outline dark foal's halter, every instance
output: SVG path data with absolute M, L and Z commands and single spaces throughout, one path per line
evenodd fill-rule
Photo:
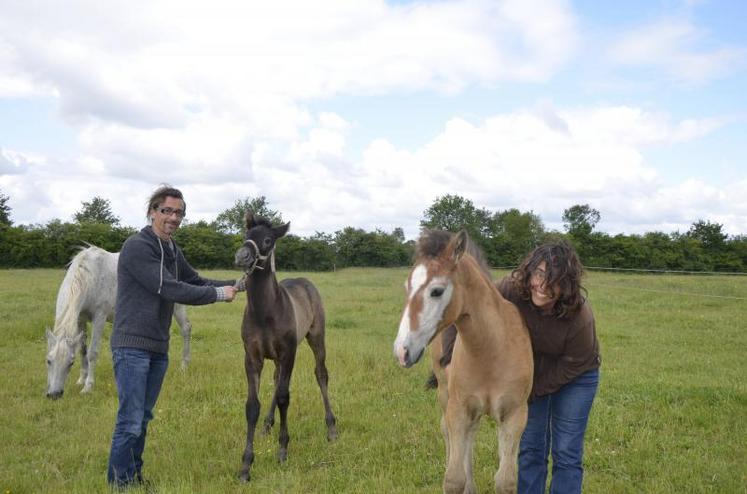
M 247 276 L 251 274 L 256 270 L 264 270 L 267 266 L 267 259 L 271 257 L 274 251 L 274 247 L 269 251 L 267 255 L 261 255 L 259 248 L 255 242 L 250 239 L 246 239 L 245 244 L 251 245 L 254 251 L 254 259 L 252 263 L 245 269 L 245 273 Z M 258 264 L 263 261 L 263 266 Z

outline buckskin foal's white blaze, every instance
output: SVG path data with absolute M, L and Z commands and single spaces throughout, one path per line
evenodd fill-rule
M 533 363 L 529 333 L 516 307 L 502 297 L 491 280 L 480 268 L 468 249 L 469 239 L 464 231 L 456 235 L 441 231 L 425 231 L 419 240 L 414 267 L 406 283 L 407 298 L 393 350 L 401 366 L 410 367 L 420 360 L 426 346 L 432 341 L 432 362 L 438 381 L 439 399 L 442 410 L 442 430 L 446 444 L 447 464 L 443 487 L 445 493 L 474 493 L 476 489 L 472 474 L 472 454 L 474 438 L 482 415 L 491 415 L 499 426 L 499 468 L 495 476 L 496 491 L 500 493 L 516 492 L 518 445 L 527 420 L 527 402 L 532 386 Z M 440 332 L 452 324 L 457 326 L 457 337 L 450 366 L 445 371 L 438 363 L 441 353 Z
M 81 370 L 77 384 L 83 384 L 82 394 L 92 391 L 95 380 L 94 371 L 105 322 L 113 318 L 116 298 L 118 253 L 112 253 L 94 246 L 90 246 L 81 250 L 72 260 L 58 292 L 54 330 L 46 329 L 47 343 L 47 397 L 57 399 L 63 395 L 64 385 L 74 361 L 76 350 L 80 347 L 81 361 Z M 191 324 L 186 315 L 186 310 L 183 305 L 175 304 L 174 315 L 179 325 L 184 341 L 182 360 L 182 369 L 187 367 L 190 355 Z M 89 352 L 86 346 L 86 324 L 89 320 L 92 324 L 92 333 Z

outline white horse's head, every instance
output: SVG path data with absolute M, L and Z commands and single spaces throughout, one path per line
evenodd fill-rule
M 46 397 L 53 399 L 57 399 L 63 396 L 65 382 L 75 359 L 75 354 L 81 342 L 82 333 L 74 337 L 57 336 L 47 328 L 46 332 L 47 340 L 47 354 L 46 358 L 47 368 L 47 386 Z

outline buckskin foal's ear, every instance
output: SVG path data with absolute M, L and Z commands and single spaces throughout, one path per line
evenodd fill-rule
M 467 245 L 468 241 L 468 235 L 466 231 L 462 229 L 458 233 L 450 242 L 450 246 L 453 250 L 452 252 L 452 256 L 455 263 L 459 262 L 461 258 L 466 250 Z
M 250 230 L 254 225 L 254 215 L 251 209 L 247 209 L 244 216 L 245 222 L 246 231 Z
M 287 234 L 288 231 L 290 226 L 290 222 L 287 222 L 286 224 L 275 227 L 272 228 L 275 239 L 281 238 L 282 237 Z

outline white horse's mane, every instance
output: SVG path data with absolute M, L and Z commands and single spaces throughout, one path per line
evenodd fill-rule
M 57 311 L 53 333 L 58 337 L 72 338 L 78 335 L 78 319 L 87 294 L 95 285 L 99 278 L 96 274 L 97 268 L 102 258 L 113 254 L 95 246 L 90 245 L 86 247 L 80 247 L 78 252 L 71 261 L 58 296 Z

